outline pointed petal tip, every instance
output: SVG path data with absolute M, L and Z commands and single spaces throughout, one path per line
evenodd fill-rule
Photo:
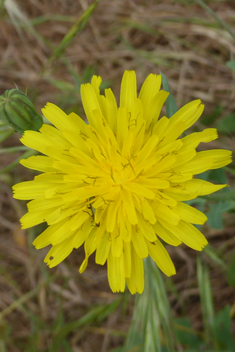
M 170 277 L 174 275 L 176 275 L 176 271 L 175 266 L 172 271 L 168 274 L 165 274 L 169 277 Z
M 207 242 L 206 238 L 204 238 L 204 243 L 201 244 L 202 247 L 200 247 L 202 248 L 197 251 L 202 251 L 208 244 L 208 240 Z

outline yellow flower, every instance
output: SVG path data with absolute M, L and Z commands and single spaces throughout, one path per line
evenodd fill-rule
M 164 116 L 159 120 L 159 113 L 169 93 L 160 90 L 162 76 L 150 74 L 145 81 L 137 98 L 136 76 L 134 71 L 126 71 L 122 79 L 119 109 L 111 89 L 105 89 L 105 95 L 100 94 L 101 77 L 93 76 L 91 84 L 81 85 L 81 98 L 89 125 L 74 113 L 67 115 L 55 105 L 48 103 L 42 113 L 55 127 L 45 124 L 41 127 L 40 132 L 26 131 L 21 140 L 23 144 L 45 155 L 33 156 L 20 162 L 26 167 L 43 172 L 31 181 L 19 183 L 13 187 L 15 198 L 25 200 L 32 199 L 28 204 L 28 213 L 21 218 L 22 228 L 27 228 L 44 222 L 48 223 L 48 228 L 35 239 L 34 244 L 37 249 L 52 245 L 44 261 L 53 268 L 66 258 L 74 248 L 79 248 L 84 242 L 85 258 L 80 268 L 80 273 L 85 270 L 90 255 L 95 252 L 96 263 L 102 265 L 107 261 L 109 283 L 113 292 L 124 291 L 126 283 L 132 294 L 143 291 L 144 285 L 143 258 L 151 256 L 161 270 L 168 276 L 175 274 L 175 268 L 161 240 L 176 247 L 182 243 L 200 252 L 208 241 L 193 224 L 203 224 L 207 218 L 204 214 L 183 202 L 221 189 L 227 185 L 217 185 L 198 179 L 194 179 L 193 175 L 212 169 L 220 168 L 231 162 L 231 152 L 220 149 L 196 152 L 196 148 L 200 142 L 209 142 L 217 138 L 216 129 L 211 128 L 180 138 L 181 134 L 195 123 L 204 110 L 200 100 L 193 101 L 183 107 L 169 119 Z

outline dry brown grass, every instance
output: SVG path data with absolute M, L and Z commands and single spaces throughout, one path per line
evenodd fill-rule
M 65 57 L 76 73 L 80 83 L 89 78 L 88 65 L 94 73 L 102 76 L 106 84 L 110 83 L 117 96 L 123 69 L 135 69 L 140 85 L 147 74 L 163 72 L 170 82 L 178 107 L 193 99 L 200 98 L 206 105 L 206 113 L 211 114 L 220 104 L 223 108 L 222 116 L 235 111 L 235 74 L 226 66 L 226 62 L 235 57 L 235 47 L 233 38 L 211 17 L 199 6 L 188 1 L 118 0 L 101 0 L 89 23 L 66 50 Z M 0 176 L 1 186 L 0 211 L 0 311 L 0 339 L 6 342 L 8 352 L 34 351 L 29 345 L 34 339 L 38 339 L 38 351 L 67 351 L 64 346 L 49 350 L 56 324 L 60 325 L 60 318 L 66 322 L 75 321 L 86 313 L 89 306 L 95 303 L 105 304 L 114 300 L 117 296 L 110 292 L 106 276 L 106 269 L 95 265 L 92 261 L 84 274 L 79 276 L 77 269 L 83 258 L 83 249 L 77 250 L 65 262 L 49 272 L 43 263 L 44 252 L 34 250 L 31 244 L 35 231 L 22 231 L 19 226 L 19 219 L 25 211 L 25 205 L 12 199 L 11 185 L 19 181 L 32 178 L 33 174 L 19 166 L 9 173 Z M 16 27 L 12 24 L 6 11 L 2 9 L 0 15 L 0 94 L 16 85 L 22 90 L 27 91 L 39 110 L 48 101 L 56 103 L 66 110 L 81 111 L 79 94 L 68 66 L 62 59 L 58 58 L 50 65 L 45 68 L 48 59 L 75 21 L 92 1 L 88 0 L 71 1 L 67 0 L 17 0 L 20 8 L 30 21 L 43 15 L 47 20 L 32 27 Z M 122 305 L 105 320 L 101 325 L 72 330 L 67 336 L 73 352 L 99 351 L 104 352 L 122 344 L 131 318 L 132 300 L 125 313 Z M 187 312 L 196 328 L 202 328 L 200 307 L 197 284 L 195 276 L 195 253 L 185 248 L 169 249 L 176 264 L 177 274 L 174 280 L 176 288 L 180 294 L 180 300 L 172 293 L 168 294 L 175 315 L 179 316 Z M 223 272 L 210 261 L 215 310 L 219 310 L 227 304 L 234 304 L 234 289 L 228 286 Z M 229 215 L 226 220 L 227 227 L 223 230 L 204 229 L 211 244 L 218 248 L 224 248 L 225 243 L 229 244 L 225 251 L 229 257 L 234 247 L 234 221 Z M 210 7 L 234 30 L 235 26 L 235 7 L 233 1 L 214 0 L 209 2 Z M 0 155 L 1 168 L 14 160 L 15 155 Z M 234 149 L 234 141 L 226 136 L 218 146 Z M 4 145 L 19 145 L 17 136 L 12 136 Z M 55 15 L 67 16 L 60 20 Z M 44 324 L 45 328 L 38 328 L 39 324 Z M 41 331 L 40 336 L 36 333 L 37 328 Z M 60 80 L 61 89 L 57 88 Z

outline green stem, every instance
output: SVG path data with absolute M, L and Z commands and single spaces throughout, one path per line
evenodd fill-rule
M 235 200 L 235 190 L 232 190 L 228 192 L 222 192 L 209 195 L 205 196 L 200 196 L 200 198 L 207 199 L 205 200 L 220 201 L 226 201 Z
M 226 166 L 225 165 L 224 169 L 231 174 L 235 175 L 235 170 L 230 167 Z
M 196 4 L 197 3 L 209 13 L 215 20 L 219 22 L 222 27 L 229 33 L 234 40 L 235 40 L 235 34 L 231 30 L 227 24 L 220 18 L 201 0 L 195 0 Z
M 6 308 L 0 313 L 0 321 L 8 315 L 13 311 L 19 307 L 20 307 L 31 298 L 43 287 L 49 284 L 51 280 L 55 277 L 52 276 L 47 280 L 43 282 L 22 296 L 17 300 L 16 300 Z
M 216 341 L 214 327 L 214 306 L 213 301 L 212 290 L 211 286 L 208 266 L 202 262 L 202 261 L 198 254 L 197 259 L 197 278 L 198 282 L 202 313 L 205 334 L 205 338 L 207 345 L 217 351 Z
M 3 8 L 5 0 L 0 0 L 0 10 Z
M 0 143 L 6 140 L 12 135 L 15 133 L 15 130 L 11 128 L 8 128 L 8 125 L 6 129 L 1 128 L 0 133 Z
M 24 146 L 18 146 L 16 147 L 12 147 L 0 149 L 0 154 L 4 154 L 13 153 L 21 151 L 25 151 L 29 150 L 29 148 Z
M 37 151 L 33 150 L 27 150 L 24 154 L 15 160 L 10 164 L 4 168 L 0 170 L 0 175 L 5 173 L 9 171 L 15 167 L 19 162 L 21 159 L 26 158 L 27 158 L 38 153 Z

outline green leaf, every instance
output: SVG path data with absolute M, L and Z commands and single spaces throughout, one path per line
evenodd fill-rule
M 235 254 L 233 254 L 230 260 L 229 266 L 227 272 L 227 280 L 230 286 L 235 286 L 235 273 L 234 275 L 235 271 Z
M 93 12 L 100 1 L 101 0 L 97 0 L 92 4 L 91 4 L 77 20 L 73 25 L 66 35 L 64 37 L 61 42 L 55 50 L 50 58 L 49 57 L 48 63 L 53 61 L 56 57 L 60 57 L 61 55 L 70 44 L 76 35 L 80 32 L 81 32 L 87 23 Z
M 217 343 L 220 351 L 226 351 L 230 352 L 235 351 L 235 341 L 232 333 L 231 326 L 230 310 L 231 308 L 230 306 L 226 306 L 220 311 L 218 313 L 215 318 L 214 323 L 214 328 L 216 340 Z
M 208 180 L 213 181 L 215 181 L 217 183 L 225 184 L 227 183 L 227 179 L 226 174 L 224 168 L 219 168 L 221 169 L 209 170 L 208 179 Z M 222 190 L 225 191 L 229 191 L 226 188 Z
M 0 143 L 1 143 L 6 140 L 12 135 L 16 132 L 15 131 L 12 127 L 8 126 L 0 126 Z
M 208 170 L 202 173 L 197 175 L 197 178 L 200 179 L 207 181 L 208 180 L 209 172 L 211 171 Z
M 161 73 L 163 88 L 165 91 L 169 92 L 169 95 L 166 101 L 166 105 L 167 117 L 169 118 L 174 114 L 176 113 L 178 109 L 177 108 L 173 95 L 171 94 L 170 87 L 168 81 L 166 77 L 163 73 Z
M 222 255 L 218 249 L 213 247 L 209 244 L 203 249 L 203 251 L 215 264 L 219 266 L 224 270 L 228 269 L 227 268 L 227 265 L 223 259 L 222 258 L 221 259 Z
M 208 115 L 203 115 L 200 120 L 202 124 L 206 126 L 210 126 L 216 119 L 220 117 L 222 112 L 223 112 L 224 108 L 222 106 L 218 106 Z
M 229 210 L 233 207 L 233 202 L 231 201 L 220 201 L 216 204 L 210 204 L 210 211 L 206 214 L 208 218 L 208 222 L 210 226 L 211 227 L 217 229 L 222 229 L 223 227 L 222 217 L 223 213 Z
M 226 65 L 230 68 L 235 71 L 235 60 L 230 61 L 226 62 Z
M 234 133 L 235 131 L 235 114 L 231 114 L 221 119 L 217 122 L 216 127 L 218 131 L 219 132 L 223 134 L 227 134 Z M 234 62 L 235 64 L 235 61 Z
M 111 350 L 110 352 L 123 352 L 123 347 L 121 346 L 122 347 L 118 347 Z
M 76 330 L 82 327 L 87 326 L 95 322 L 100 322 L 104 320 L 108 316 L 117 308 L 120 303 L 121 299 L 121 295 L 117 299 L 112 302 L 105 305 L 100 305 L 94 306 L 83 316 L 80 319 L 70 322 L 66 325 L 64 325 L 55 330 L 55 336 L 62 338 L 66 337 L 67 335 Z
M 27 158 L 38 153 L 37 151 L 33 150 L 27 150 L 26 152 L 12 162 L 2 169 L 0 169 L 0 175 L 8 172 L 12 169 L 17 165 L 18 165 L 19 161 L 22 159 Z
M 175 333 L 178 340 L 183 346 L 196 349 L 198 347 L 199 347 L 202 342 L 203 341 L 200 341 L 192 327 L 190 320 L 186 317 L 185 318 L 181 318 L 175 319 L 175 328 L 176 326 Z

